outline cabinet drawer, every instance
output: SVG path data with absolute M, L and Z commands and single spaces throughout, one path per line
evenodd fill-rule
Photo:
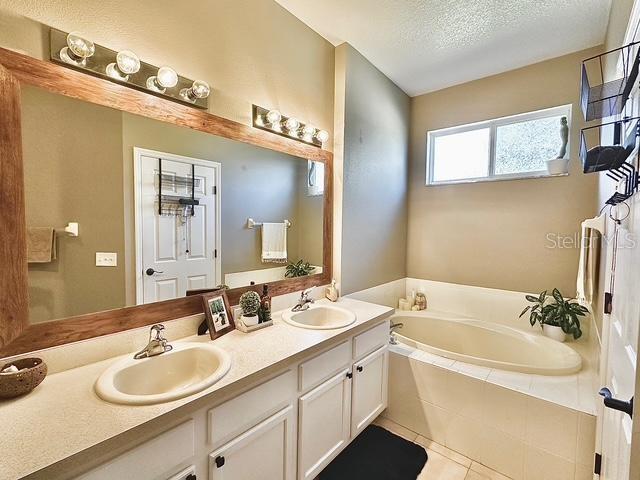
M 171 477 L 167 474 L 172 473 L 186 461 L 191 459 L 195 453 L 194 420 L 190 420 L 170 430 L 169 430 L 121 455 L 109 462 L 81 476 L 77 480 L 106 480 L 136 478 L 158 478 L 162 476 Z
M 208 412 L 209 434 L 209 443 L 215 447 L 246 431 L 285 406 L 291 403 L 296 391 L 296 379 L 293 370 L 287 370 L 286 372 L 213 408 Z
M 303 391 L 316 385 L 325 380 L 341 369 L 347 367 L 351 359 L 351 346 L 349 341 L 345 341 L 339 345 L 321 354 L 310 360 L 303 363 L 299 366 L 299 389 Z
M 379 325 L 370 329 L 355 337 L 353 341 L 354 343 L 354 359 L 360 359 L 365 355 L 388 343 L 389 337 L 389 321 L 387 320 Z

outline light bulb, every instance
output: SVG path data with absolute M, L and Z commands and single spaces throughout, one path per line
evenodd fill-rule
M 61 49 L 59 53 L 60 58 L 65 62 L 73 65 L 86 66 L 86 59 L 95 54 L 95 46 L 93 42 L 87 39 L 77 32 L 72 32 L 67 35 L 67 46 Z
M 296 118 L 292 117 L 291 117 L 286 120 L 285 124 L 285 128 L 286 128 L 290 135 L 297 135 L 297 131 L 299 127 L 300 123 Z
M 148 78 L 146 84 L 147 88 L 161 93 L 165 93 L 166 88 L 171 88 L 176 86 L 178 82 L 178 76 L 176 72 L 172 68 L 167 66 L 159 67 L 157 74 Z
M 208 97 L 210 93 L 210 87 L 207 82 L 199 80 L 195 80 L 190 88 L 184 88 L 180 91 L 180 95 L 185 99 L 193 103 L 198 99 L 202 99 Z
M 302 130 L 303 138 L 307 141 L 311 141 L 312 138 L 316 131 L 315 127 L 311 125 L 305 125 Z
M 274 125 L 278 124 L 281 120 L 282 116 L 280 112 L 276 110 L 270 110 L 266 115 L 266 119 L 269 124 Z
M 323 130 L 319 130 L 316 135 L 316 138 L 323 144 L 327 142 L 329 138 L 329 134 L 327 131 Z
M 140 69 L 141 63 L 138 57 L 134 52 L 127 50 L 122 50 L 116 56 L 116 62 L 107 65 L 106 70 L 107 75 L 117 80 L 124 81 L 128 81 L 129 75 L 137 73 Z

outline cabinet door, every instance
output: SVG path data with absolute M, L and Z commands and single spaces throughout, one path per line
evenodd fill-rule
M 209 455 L 209 480 L 293 480 L 295 473 L 294 438 L 294 422 L 293 407 L 290 405 L 224 445 Z
M 301 397 L 299 401 L 298 476 L 300 480 L 312 479 L 347 445 L 350 435 L 351 375 L 348 369 L 344 370 Z
M 388 347 L 384 346 L 353 365 L 353 373 L 352 404 L 351 437 L 356 436 L 387 407 L 388 391 Z

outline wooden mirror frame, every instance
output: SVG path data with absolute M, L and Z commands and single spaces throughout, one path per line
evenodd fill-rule
M 330 283 L 332 276 L 333 158 L 331 152 L 189 107 L 156 97 L 134 89 L 12 51 L 0 47 L 0 214 L 0 358 L 64 344 L 197 314 L 203 313 L 202 301 L 199 295 L 87 314 L 31 325 L 28 320 L 28 275 L 26 253 L 26 222 L 21 125 L 21 83 L 80 100 L 269 149 L 325 164 L 325 182 L 323 220 L 323 273 L 306 277 L 269 282 L 270 294 L 274 296 Z M 249 289 L 261 292 L 262 284 L 227 290 L 229 301 L 236 305 L 240 295 Z

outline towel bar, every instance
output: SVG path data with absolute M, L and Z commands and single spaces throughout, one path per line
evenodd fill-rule
M 253 218 L 248 218 L 247 221 L 246 225 L 248 229 L 252 229 L 256 227 L 260 227 L 264 224 L 261 222 L 255 222 Z M 285 219 L 284 222 L 287 227 L 287 228 L 291 227 L 291 222 L 287 219 Z

